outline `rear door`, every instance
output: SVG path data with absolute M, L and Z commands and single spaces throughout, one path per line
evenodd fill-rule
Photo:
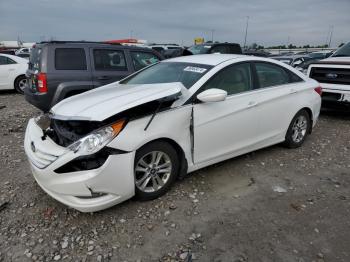
M 127 61 L 125 49 L 111 48 L 90 48 L 90 54 L 92 58 L 92 76 L 95 88 L 97 87 L 111 83 L 122 79 L 132 73 L 133 71 Z
M 18 66 L 18 65 L 16 62 L 9 58 L 5 56 L 0 55 L 0 89 L 8 89 L 13 88 L 12 78 L 13 74 L 16 70 Z
M 308 85 L 298 76 L 289 70 L 273 63 L 256 61 L 258 62 L 254 62 L 256 74 L 259 84 L 257 90 L 255 91 L 257 95 L 256 97 L 257 107 L 259 109 L 258 130 L 259 140 L 267 145 L 277 141 L 278 139 L 280 141 L 284 139 L 285 133 L 293 117 L 303 100 L 302 96 Z

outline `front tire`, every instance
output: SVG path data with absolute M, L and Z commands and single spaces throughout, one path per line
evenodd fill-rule
M 296 148 L 301 146 L 309 133 L 311 126 L 311 120 L 309 115 L 307 111 L 303 109 L 302 109 L 295 115 L 290 124 L 288 130 L 286 134 L 284 145 L 289 148 Z
M 168 143 L 161 141 L 158 141 L 147 144 L 136 152 L 134 169 L 135 181 L 135 194 L 136 198 L 143 201 L 150 200 L 160 197 L 168 191 L 178 175 L 179 171 L 179 158 L 175 149 Z
M 26 78 L 23 74 L 22 76 L 17 77 L 14 84 L 15 89 L 18 93 L 23 94 L 24 94 L 24 89 L 26 86 L 27 79 Z

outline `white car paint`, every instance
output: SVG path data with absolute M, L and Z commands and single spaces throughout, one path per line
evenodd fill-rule
M 55 105 L 52 109 L 56 119 L 73 119 L 88 120 L 101 121 L 109 117 L 133 107 L 142 104 L 172 95 L 179 94 L 184 87 L 181 83 L 154 84 L 150 85 L 120 85 L 117 83 L 112 83 L 103 87 L 89 91 L 87 96 L 72 96 Z M 70 106 L 74 104 L 73 108 Z
M 28 60 L 27 60 L 23 58 L 11 55 L 4 54 L 0 54 L 0 57 L 6 57 L 14 61 L 16 63 L 10 64 L 0 65 L 0 90 L 10 89 L 14 89 L 14 86 L 16 78 L 21 75 L 25 75 L 26 71 L 28 67 Z
M 59 145 L 48 137 L 42 140 L 43 133 L 34 119 L 30 120 L 26 132 L 24 147 L 35 178 L 40 186 L 52 197 L 65 204 L 83 212 L 97 211 L 119 203 L 133 196 L 135 192 L 134 171 L 135 152 L 149 142 L 160 139 L 167 139 L 177 144 L 183 153 L 187 163 L 187 173 L 212 164 L 261 148 L 284 141 L 288 127 L 296 113 L 304 107 L 311 111 L 313 126 L 317 123 L 321 102 L 320 96 L 314 90 L 319 84 L 291 67 L 275 60 L 248 56 L 210 54 L 181 57 L 160 62 L 165 63 L 181 62 L 211 65 L 214 67 L 187 90 L 179 83 L 123 86 L 117 82 L 93 91 L 74 96 L 57 104 L 51 111 L 51 118 L 101 121 L 127 109 L 164 97 L 181 94 L 168 110 L 162 111 L 154 115 L 149 115 L 130 121 L 118 135 L 109 143 L 107 147 L 125 151 L 125 154 L 110 155 L 105 163 L 97 169 L 56 174 L 55 170 L 81 155 Z M 300 77 L 304 81 L 295 83 L 253 90 L 228 96 L 222 102 L 186 103 L 200 88 L 204 83 L 219 71 L 229 65 L 246 61 L 265 61 L 284 67 Z M 79 196 L 92 196 L 90 191 L 107 193 L 107 195 L 95 198 L 79 198 Z M 202 93 L 199 97 L 206 99 L 207 95 Z M 32 150 L 34 143 L 37 150 Z

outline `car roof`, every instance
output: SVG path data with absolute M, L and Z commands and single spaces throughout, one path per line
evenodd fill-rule
M 234 59 L 245 58 L 249 58 L 249 56 L 232 54 L 197 54 L 199 55 L 195 55 L 183 56 L 174 58 L 163 61 L 164 62 L 181 62 L 188 63 L 203 64 L 210 65 L 214 66 L 226 61 Z
M 149 51 L 152 49 L 150 48 L 145 46 L 143 47 L 127 45 L 115 44 L 101 42 L 97 42 L 81 41 L 82 42 L 76 41 L 54 41 L 50 42 L 41 42 L 36 44 L 36 46 L 41 47 L 47 45 L 45 46 L 55 45 L 53 46 L 65 47 L 70 48 L 76 46 L 86 46 L 91 47 L 116 48 L 126 49 L 135 50 L 140 50 Z

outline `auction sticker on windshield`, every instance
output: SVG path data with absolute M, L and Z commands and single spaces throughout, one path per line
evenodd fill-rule
M 207 69 L 198 67 L 188 66 L 185 68 L 184 67 L 184 71 L 194 72 L 197 73 L 201 73 L 201 74 L 205 72 Z

